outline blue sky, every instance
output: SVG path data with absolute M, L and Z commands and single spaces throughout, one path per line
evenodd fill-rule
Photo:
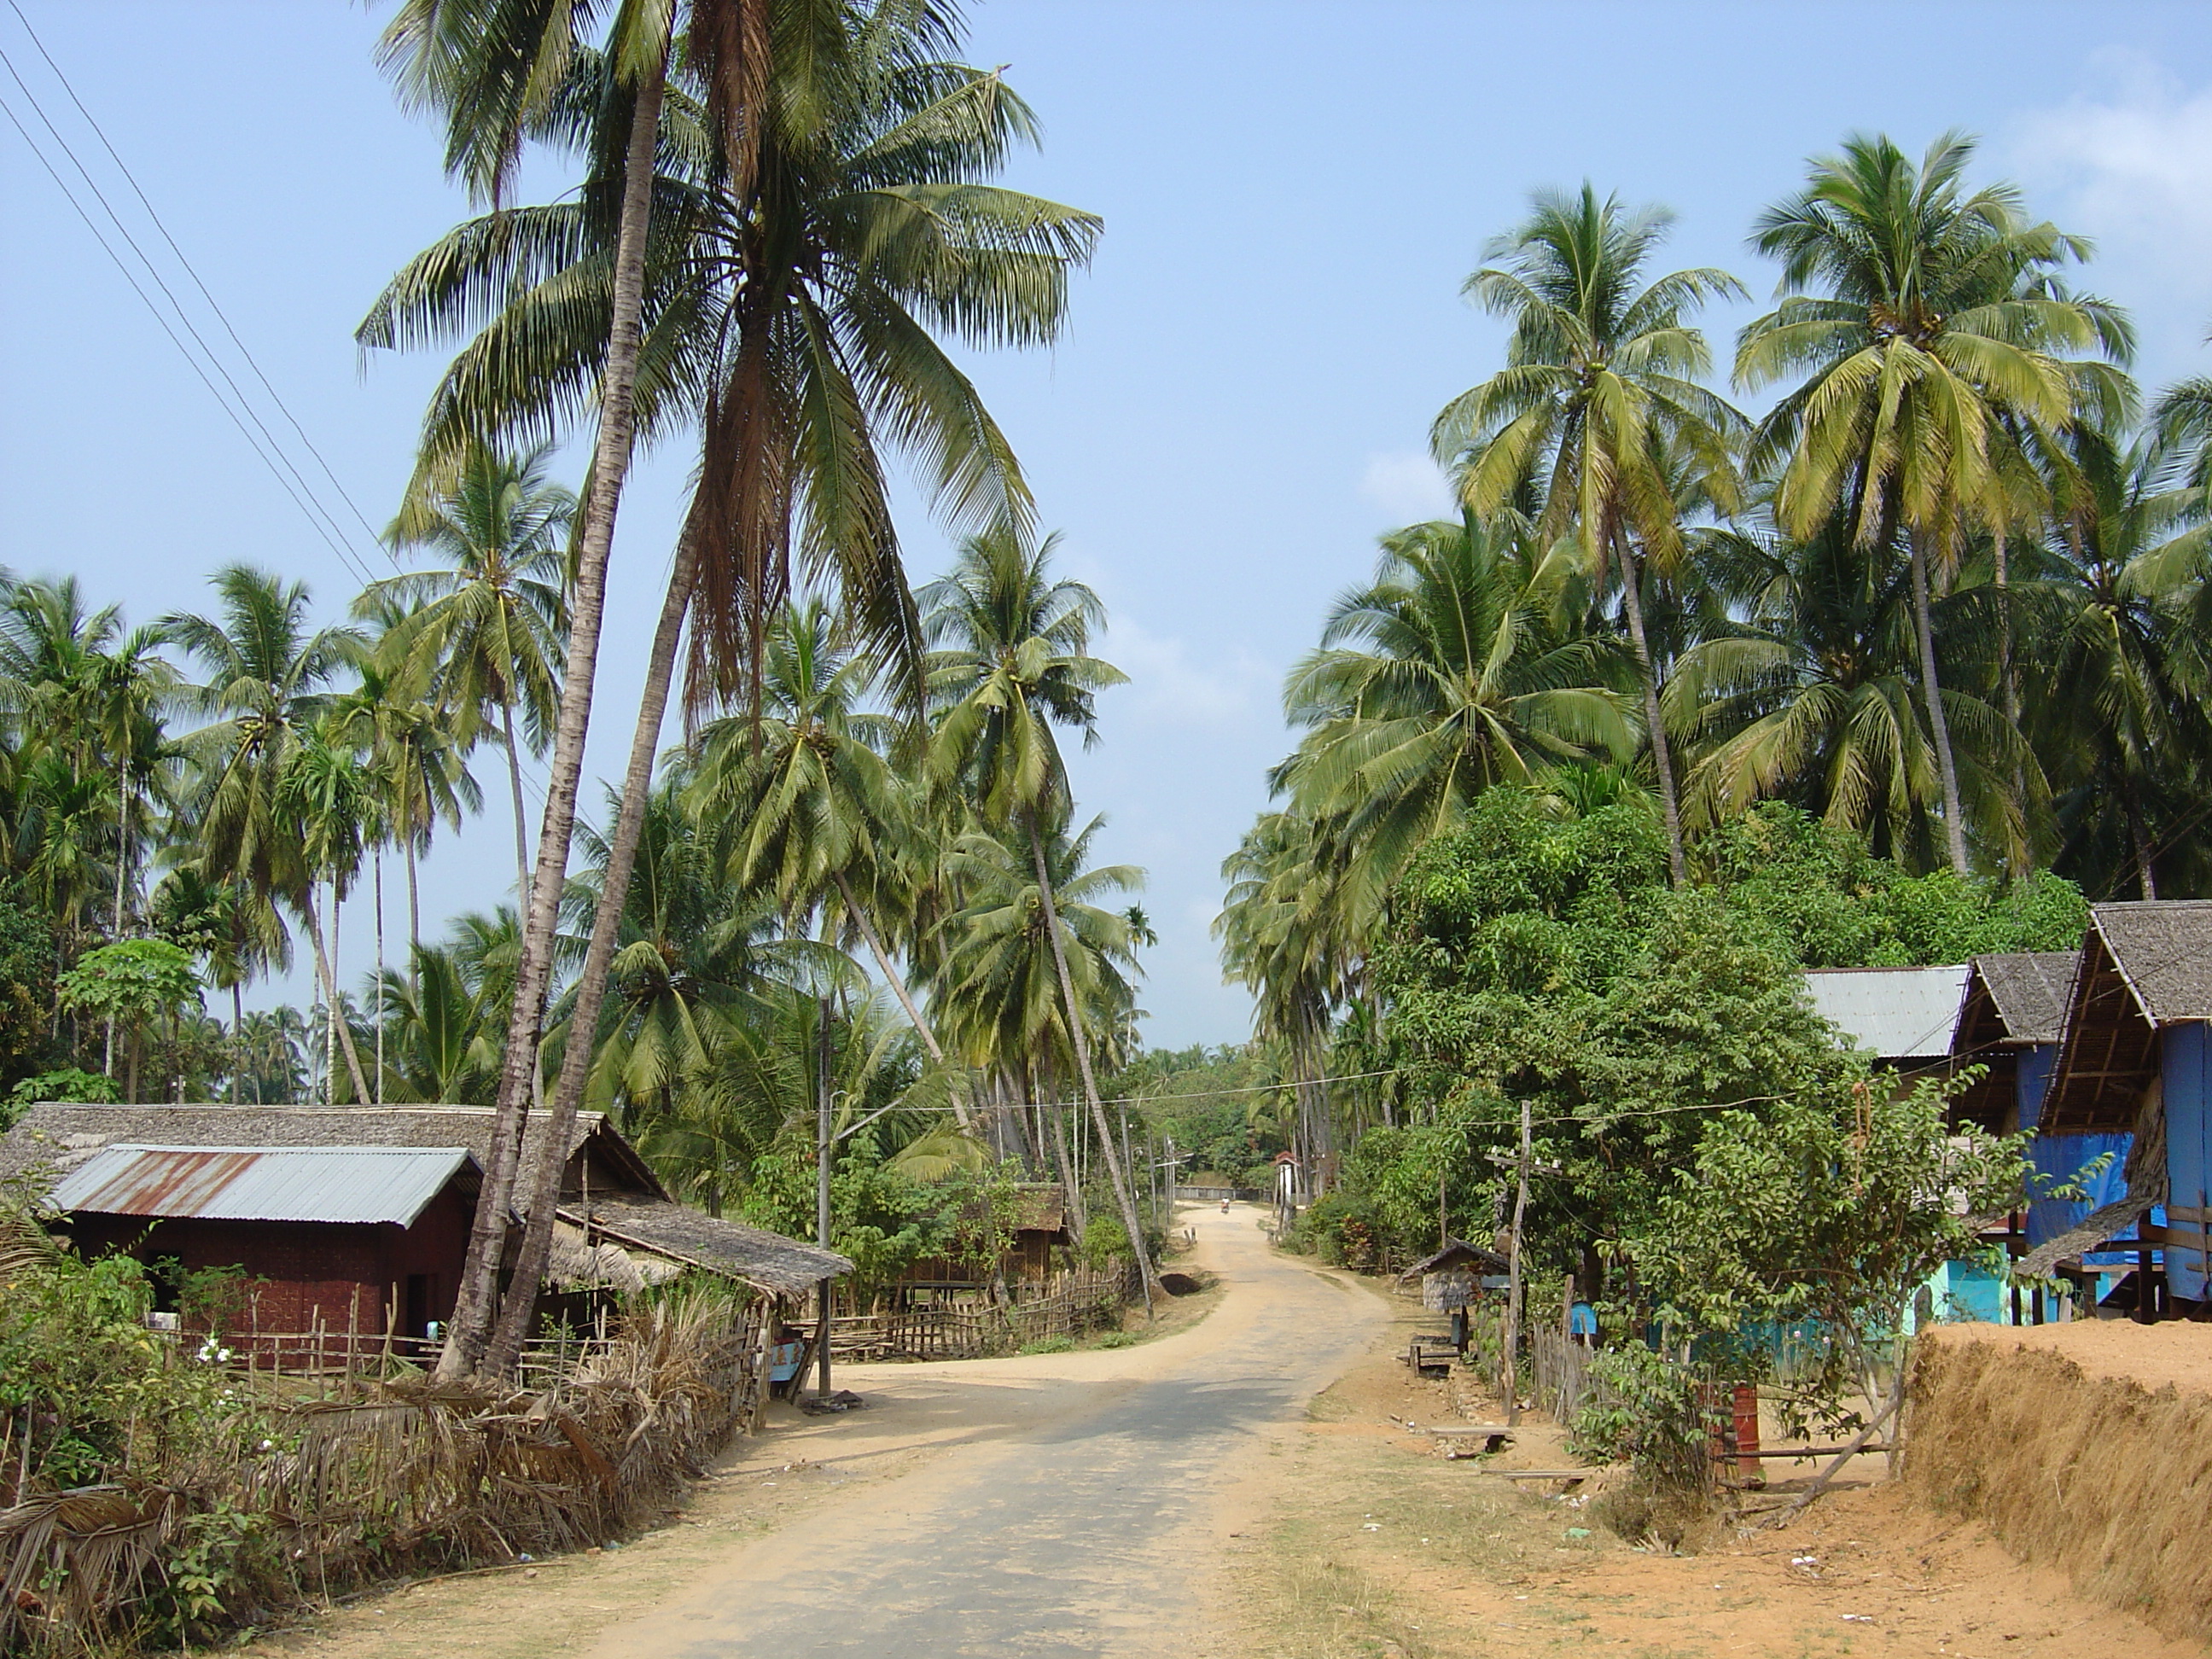
M 1243 996 L 1221 984 L 1207 929 L 1218 904 L 1218 863 L 1265 801 L 1264 770 L 1286 747 L 1276 690 L 1334 594 L 1368 570 L 1377 532 L 1434 512 L 1443 495 L 1423 445 L 1435 409 L 1497 365 L 1501 333 L 1457 298 L 1486 240 L 1516 219 L 1529 188 L 1581 181 L 1678 211 L 1668 264 L 1721 264 L 1766 298 L 1774 275 L 1742 246 L 1750 216 L 1801 179 L 1803 159 L 1856 129 L 1885 130 L 1913 149 L 1950 126 L 1984 136 L 1984 173 L 2021 179 L 2034 209 L 2101 243 L 2089 285 L 2136 312 L 2147 386 L 2204 371 L 2212 304 L 2212 33 L 2198 5 L 1242 4 L 1003 0 L 973 9 L 972 60 L 999 64 L 1042 114 L 1048 147 L 1017 165 L 1014 183 L 1103 213 L 1108 233 L 1055 351 L 973 362 L 1077 574 L 1099 588 L 1114 616 L 1105 652 L 1134 682 L 1102 701 L 1103 744 L 1074 763 L 1084 804 L 1109 816 L 1101 854 L 1151 870 L 1147 903 L 1160 933 L 1144 997 L 1155 1045 L 1242 1037 Z M 397 109 L 369 58 L 385 11 L 327 2 L 21 0 L 25 13 L 363 515 L 380 525 L 392 508 L 434 361 L 358 358 L 349 332 L 386 276 L 465 210 L 441 175 L 433 134 Z M 21 572 L 70 572 L 137 619 L 207 603 L 206 573 L 241 558 L 303 576 L 334 614 L 358 584 L 259 465 L 9 125 L 0 121 L 1 562 Z M 624 507 L 592 769 L 617 769 L 685 474 L 684 455 L 653 457 Z M 436 851 L 423 873 L 429 917 L 496 902 L 511 867 L 497 811 Z M 0 46 L 111 194 L 118 179 L 8 11 L 0 7 Z M 917 506 L 904 532 L 917 580 L 942 566 L 945 543 Z M 347 925 L 348 975 L 367 964 L 365 915 Z M 1722 360 L 1740 313 L 1709 319 Z M 0 69 L 0 97 L 33 123 L 21 90 Z

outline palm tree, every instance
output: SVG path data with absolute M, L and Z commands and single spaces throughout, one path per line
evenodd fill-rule
M 948 872 L 965 901 L 944 927 L 949 942 L 940 971 L 939 996 L 948 1028 L 968 1054 L 1028 1056 L 1027 1074 L 1033 1080 L 1062 1077 L 1073 1059 L 1079 1079 L 1089 1079 L 1091 1030 L 1115 1027 L 1133 1005 L 1134 946 L 1129 917 L 1099 901 L 1142 887 L 1143 872 L 1131 866 L 1089 866 L 1091 844 L 1104 819 L 1097 817 L 1071 838 L 1060 820 L 1009 825 L 996 834 L 976 830 L 958 836 L 947 859 Z M 1118 1157 L 1092 1082 L 1085 1085 L 1119 1206 L 1126 1194 Z M 1055 1156 L 1081 1225 L 1082 1195 L 1058 1112 L 1049 1117 Z M 1139 1261 L 1149 1260 L 1129 1206 L 1121 1216 Z
M 1273 781 L 1305 818 L 1328 822 L 1340 842 L 1367 866 L 1366 884 L 1379 894 L 1422 841 L 1452 826 L 1481 792 L 1499 783 L 1527 783 L 1545 767 L 1599 753 L 1627 757 L 1634 742 L 1620 700 L 1605 684 L 1615 665 L 1604 642 L 1577 636 L 1577 550 L 1571 543 L 1540 551 L 1525 521 L 1503 509 L 1488 519 L 1420 525 L 1385 536 L 1375 578 L 1338 599 L 1324 627 L 1320 647 L 1291 670 L 1283 693 L 1287 720 L 1310 732 Z
M 1956 132 L 1937 138 L 1917 167 L 1887 137 L 1851 137 L 1839 155 L 1815 159 L 1806 189 L 1763 212 L 1753 246 L 1784 264 L 1776 309 L 1746 326 L 1739 343 L 1735 376 L 1747 388 L 1797 380 L 1760 423 L 1751 453 L 1753 466 L 1778 468 L 1777 518 L 1785 532 L 1808 538 L 1829 515 L 1842 514 L 1863 553 L 1886 558 L 1900 531 L 1905 538 L 1917 647 L 1919 690 L 1937 763 L 1950 864 L 1961 875 L 1969 869 L 1964 806 L 1939 674 L 1932 606 L 1933 562 L 1955 562 L 1969 519 L 2004 526 L 2013 516 L 2006 452 L 2017 431 L 2047 438 L 2084 415 L 2107 424 L 2128 412 L 2133 390 L 2117 369 L 2078 360 L 2086 352 L 2124 363 L 2132 344 L 2125 318 L 2106 302 L 2069 295 L 2052 274 L 2065 260 L 2087 257 L 2086 242 L 2024 217 L 2017 189 L 2002 184 L 1969 192 L 1963 178 L 1974 143 Z
M 412 495 L 386 535 L 395 548 L 430 551 L 445 561 L 440 568 L 407 573 L 372 584 L 356 605 L 357 615 L 400 606 L 378 643 L 390 674 L 417 688 L 446 714 L 450 740 L 465 752 L 495 724 L 507 755 L 519 884 L 527 884 L 529 867 L 518 714 L 534 752 L 542 750 L 559 702 L 557 667 L 568 625 L 562 586 L 566 537 L 576 506 L 574 495 L 548 478 L 547 445 L 514 458 L 478 443 L 462 452 L 451 485 L 434 495 Z
M 325 1006 L 325 1079 L 334 1079 L 331 1044 L 343 1048 L 356 1102 L 373 1103 L 349 1018 L 343 1013 L 338 980 L 339 912 L 345 892 L 357 875 L 362 854 L 373 832 L 368 775 L 328 714 L 294 734 L 275 793 L 274 805 L 295 831 L 299 850 L 301 884 L 287 895 L 309 933 Z M 331 888 L 327 945 L 314 896 L 324 883 Z
M 1094 692 L 1127 680 L 1118 669 L 1088 653 L 1091 632 L 1104 623 L 1103 606 L 1089 586 L 1048 574 L 1057 536 L 1032 546 L 1014 531 L 1002 528 L 966 540 L 951 573 L 924 591 L 925 629 L 933 647 L 927 665 L 930 692 L 941 710 L 931 743 L 931 769 L 942 787 L 966 787 L 987 827 L 1018 831 L 1029 843 L 1047 943 L 1051 946 L 1066 1015 L 1067 1039 L 1151 1304 L 1154 1272 L 1093 1073 L 1089 1033 L 1067 956 L 1046 847 L 1047 826 L 1065 820 L 1072 800 L 1054 726 L 1068 726 L 1096 743 Z
M 244 881 L 258 899 L 301 902 L 310 884 L 299 830 L 279 805 L 280 788 L 304 732 L 331 705 L 332 677 L 358 659 L 366 644 L 356 630 L 343 628 L 312 629 L 307 587 L 241 564 L 231 564 L 211 579 L 222 601 L 218 617 L 173 614 L 157 625 L 202 664 L 207 679 L 179 693 L 183 704 L 209 716 L 209 722 L 182 739 L 181 747 L 195 769 L 187 814 L 197 823 L 196 854 L 211 869 Z
M 612 97 L 605 61 L 578 52 L 563 109 L 588 111 L 593 177 L 577 203 L 479 220 L 401 273 L 362 329 L 365 342 L 386 344 L 457 332 L 487 309 L 497 313 L 463 352 L 433 404 L 432 449 L 464 432 L 547 430 L 579 402 L 608 360 L 577 295 L 605 293 L 610 119 L 629 120 L 624 199 L 657 189 L 654 266 L 639 411 L 646 431 L 696 417 L 705 430 L 701 475 L 652 654 L 624 799 L 641 800 L 695 580 L 702 608 L 693 683 L 701 696 L 739 684 L 755 663 L 761 621 L 786 591 L 793 566 L 836 574 L 844 607 L 913 684 L 917 641 L 888 507 L 878 444 L 905 447 L 933 472 L 939 500 L 967 521 L 1026 515 L 1028 501 L 1002 434 L 930 330 L 949 326 L 978 344 L 1049 340 L 1065 308 L 1066 267 L 1087 257 L 1097 220 L 987 182 L 1034 125 L 997 76 L 935 60 L 957 32 L 950 9 L 755 1 L 762 29 L 739 71 L 724 33 L 693 33 L 704 106 L 676 93 L 662 177 L 651 179 L 651 134 Z M 538 988 L 552 935 L 554 879 L 571 833 L 581 727 L 567 745 L 571 708 L 588 708 L 591 659 L 574 642 L 526 939 L 526 993 Z M 580 981 L 586 1006 L 603 996 L 612 938 L 593 939 Z M 617 821 L 610 873 L 624 880 L 639 830 L 630 814 Z M 555 1115 L 571 1111 L 583 1085 L 582 1061 L 556 1087 Z M 489 1298 L 489 1233 L 473 1244 L 471 1284 Z M 508 1054 L 534 1040 L 534 1007 L 523 995 Z M 526 1271 L 550 1247 L 538 1225 L 525 1244 Z M 473 1333 L 475 1295 L 456 1329 Z
M 636 4 L 620 9 L 607 57 L 606 89 L 626 114 L 613 189 L 602 188 L 591 208 L 612 230 L 597 383 L 590 393 L 599 425 L 572 590 L 571 623 L 537 866 L 521 896 L 529 919 L 498 1101 L 499 1116 L 449 1341 L 438 1367 L 443 1379 L 474 1373 L 491 1330 L 506 1222 L 530 1103 L 537 1092 L 538 1030 L 580 786 L 613 531 L 636 433 L 635 394 L 642 349 L 647 243 L 651 223 L 656 153 L 675 22 L 675 7 Z M 565 70 L 582 9 L 569 0 L 507 9 L 489 29 L 481 9 L 443 0 L 410 0 L 386 33 L 385 55 L 410 94 L 442 110 L 447 120 L 447 167 L 496 200 L 526 134 L 555 115 L 568 79 Z M 423 472 L 434 479 L 459 447 L 432 428 Z M 526 1258 L 534 1271 L 520 1299 L 533 1304 L 544 1252 L 533 1236 Z M 535 1227 L 550 1239 L 550 1200 Z M 489 421 L 466 435 L 495 429 Z
M 1738 618 L 1690 647 L 1679 660 L 1666 696 L 1666 716 L 1695 757 L 1686 788 L 1688 818 L 1700 827 L 1724 822 L 1762 799 L 1778 798 L 1866 835 L 1879 852 L 1915 865 L 1938 860 L 1944 832 L 1940 767 L 1924 721 L 1916 712 L 1917 635 L 1908 573 L 1898 565 L 1867 560 L 1842 520 L 1832 520 L 1803 543 L 1738 532 L 1713 544 L 1707 568 L 1735 599 Z M 2017 837 L 2011 781 L 2016 771 L 2036 775 L 2034 761 L 1999 708 L 1953 685 L 1942 692 L 1949 726 L 1964 735 L 1964 804 L 1990 843 Z
M 1264 813 L 1221 867 L 1229 889 L 1212 931 L 1221 942 L 1224 976 L 1254 992 L 1254 1036 L 1286 1049 L 1292 1110 L 1288 1137 L 1303 1168 L 1326 1177 L 1333 1151 L 1333 1121 L 1323 1082 L 1334 1009 L 1346 1003 L 1359 1010 L 1360 959 L 1379 917 L 1389 880 L 1373 860 L 1350 855 L 1329 830 L 1294 811 Z
M 678 1093 L 704 1071 L 741 997 L 759 981 L 767 957 L 813 957 L 805 943 L 770 945 L 776 914 L 772 900 L 751 897 L 720 878 L 714 834 L 690 809 L 690 778 L 677 771 L 655 790 L 645 814 L 645 831 L 635 878 L 628 885 L 612 975 L 615 995 L 596 1031 L 567 1022 L 565 1042 L 593 1056 L 588 1098 L 597 1109 L 620 1110 L 632 1125 L 672 1109 Z M 588 872 L 571 887 L 571 920 L 588 926 L 595 921 L 611 848 L 587 824 L 580 831 Z M 610 792 L 609 814 L 619 810 Z
M 863 894 L 887 890 L 919 832 L 918 815 L 884 758 L 898 736 L 896 722 L 859 708 L 876 679 L 873 662 L 841 645 L 828 607 L 811 599 L 789 605 L 771 621 L 763 659 L 761 714 L 714 722 L 700 732 L 699 814 L 720 825 L 727 877 L 744 889 L 770 893 L 787 915 L 834 900 L 860 934 L 933 1060 L 942 1066 L 945 1053 L 890 953 Z
M 504 1025 L 495 990 L 489 990 L 453 949 L 437 945 L 416 948 L 407 973 L 386 972 L 379 997 L 386 1010 L 384 1024 L 388 1040 L 384 1080 L 393 1099 L 454 1103 L 489 1103 L 500 1070 L 497 1044 Z
M 1577 196 L 1539 191 L 1529 219 L 1485 250 L 1491 264 L 1469 277 L 1464 289 L 1491 313 L 1513 319 L 1506 368 L 1447 404 L 1432 427 L 1432 449 L 1455 471 L 1464 506 L 1484 517 L 1540 490 L 1540 539 L 1547 544 L 1572 532 L 1595 587 L 1608 590 L 1617 566 L 1619 589 L 1642 679 L 1647 730 L 1668 830 L 1670 867 L 1677 886 L 1686 879 L 1672 759 L 1659 710 L 1660 679 L 1645 630 L 1639 558 L 1668 570 L 1683 552 L 1679 503 L 1685 482 L 1725 512 L 1738 500 L 1732 451 L 1742 417 L 1696 380 L 1711 367 L 1705 338 L 1684 316 L 1705 301 L 1743 294 L 1737 279 L 1712 267 L 1679 270 L 1638 287 L 1644 269 L 1672 223 L 1672 215 L 1654 207 L 1631 213 L 1586 182 Z
M 441 818 L 455 829 L 482 805 L 482 790 L 468 770 L 465 747 L 445 714 L 431 702 L 411 693 L 412 677 L 393 672 L 390 628 L 358 665 L 360 684 L 334 703 L 338 728 L 362 755 L 373 778 L 381 826 L 376 849 L 394 842 L 401 848 L 406 874 L 410 952 L 422 945 L 417 863 Z
M 2112 894 L 2131 871 L 2142 898 L 2159 897 L 2160 860 L 2187 890 L 2199 890 L 2209 872 L 2191 832 L 2212 815 L 2212 798 L 2203 781 L 2212 764 L 2212 724 L 2203 703 L 2212 678 L 2203 629 L 2212 616 L 2205 553 L 2212 532 L 2203 491 L 2189 478 L 2174 479 L 2178 457 L 2167 447 L 2143 443 L 2123 450 L 2094 434 L 2069 434 L 2075 492 L 2064 502 L 2064 532 L 2054 538 L 2019 599 L 2035 625 L 2034 657 L 2039 672 L 2066 694 L 2038 699 L 2028 723 L 2033 745 L 2054 769 L 2061 845 L 2056 864 L 2095 894 Z

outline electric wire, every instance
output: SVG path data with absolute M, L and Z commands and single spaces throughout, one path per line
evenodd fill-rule
M 4 94 L 0 94 L 0 112 L 24 138 L 33 156 L 55 183 L 156 322 L 277 483 L 343 564 L 357 576 L 361 574 L 349 553 L 328 530 L 225 398 L 128 266 L 42 151 Z
M 97 138 L 144 210 L 147 216 L 193 283 L 245 362 L 356 520 L 396 566 L 398 562 L 349 493 L 255 358 L 204 279 L 173 236 L 138 181 L 30 23 L 17 0 L 8 0 L 10 10 L 74 106 Z
M 167 303 L 170 313 L 199 349 L 199 357 L 192 351 L 30 131 L 13 105 L 0 96 L 0 106 L 42 167 L 199 379 L 349 574 L 365 585 L 374 578 L 347 544 L 348 534 L 270 429 L 228 368 L 199 331 L 156 266 L 46 111 L 4 48 L 0 48 L 0 64 L 51 139 L 77 174 Z M 229 390 L 228 398 L 209 376 L 210 368 Z

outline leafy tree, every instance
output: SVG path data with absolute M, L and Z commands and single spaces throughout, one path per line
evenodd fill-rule
M 85 952 L 74 968 L 57 976 L 54 986 L 62 1006 L 114 1020 L 128 1038 L 125 1096 L 131 1103 L 139 1101 L 139 1065 L 149 1027 L 165 1024 L 173 1032 L 176 1018 L 186 1006 L 198 1007 L 202 983 L 185 950 L 162 939 L 142 939 L 121 941 Z

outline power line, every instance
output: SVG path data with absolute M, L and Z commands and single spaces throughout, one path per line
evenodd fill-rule
M 205 360 L 205 366 L 186 344 L 130 265 L 89 213 L 74 189 L 39 143 L 13 106 L 0 97 L 0 111 L 3 111 L 45 170 L 62 191 L 74 210 L 167 336 L 256 453 L 354 578 L 365 583 L 371 580 L 370 574 L 346 544 L 347 534 L 335 516 L 322 502 L 313 486 L 291 459 L 223 362 L 196 326 L 153 261 L 137 240 L 76 151 L 63 135 L 4 49 L 0 49 L 0 62 L 42 126 L 84 184 L 167 304 L 178 324 L 189 335 Z M 228 398 L 210 377 L 209 368 L 221 378 L 231 394 Z M 249 420 L 260 437 L 246 427 Z M 21 21 L 20 9 L 10 3 Z M 69 94 L 76 101 L 73 90 Z
M 24 138 L 33 155 L 53 180 L 121 274 L 248 444 L 337 556 L 357 576 L 362 574 L 342 544 L 337 541 L 222 394 L 115 249 L 35 142 L 4 95 L 0 95 L 0 110 Z
M 9 0 L 9 9 L 70 100 L 99 141 L 144 209 L 148 217 L 198 290 L 244 360 L 362 528 L 396 565 L 398 562 L 301 424 L 266 375 L 197 270 L 174 239 L 137 180 L 31 25 L 16 0 Z

